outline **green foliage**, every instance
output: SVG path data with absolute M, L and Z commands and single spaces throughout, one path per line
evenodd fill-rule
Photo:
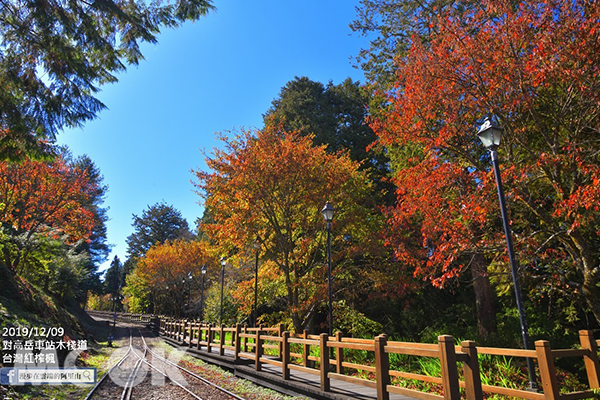
M 345 300 L 334 302 L 333 315 L 334 313 L 334 331 L 341 330 L 346 336 L 366 338 L 367 337 L 373 337 L 383 332 L 383 326 L 379 323 L 366 317 L 366 316 L 349 306 Z
M 366 170 L 377 187 L 376 193 L 380 196 L 379 201 L 390 201 L 393 188 L 385 179 L 389 172 L 387 155 L 369 147 L 376 139 L 374 132 L 366 123 L 367 111 L 365 106 L 369 101 L 369 94 L 361 86 L 359 82 L 355 82 L 348 78 L 338 85 L 329 82 L 327 86 L 306 77 L 296 77 L 282 88 L 278 97 L 274 99 L 264 118 L 266 124 L 282 124 L 287 131 L 297 131 L 303 135 L 314 135 L 313 141 L 315 145 L 326 145 L 329 152 L 347 151 L 351 159 L 362 163 L 361 169 Z
M 515 362 L 512 358 L 503 356 L 494 356 L 483 354 L 478 354 L 478 358 L 480 366 L 480 376 L 483 385 L 491 385 L 517 389 L 526 387 L 528 380 L 527 372 L 516 366 Z
M 239 314 L 239 309 L 236 304 L 232 295 L 232 291 L 236 289 L 234 283 L 225 282 L 225 286 L 223 288 L 223 303 L 221 303 L 221 287 L 220 282 L 214 284 L 204 291 L 205 298 L 204 321 L 218 325 L 219 325 L 221 317 L 221 305 L 223 311 L 222 315 L 223 315 L 222 321 L 225 325 L 230 326 L 242 321 L 247 316 Z
M 118 256 L 115 256 L 105 274 L 104 285 L 104 292 L 114 295 L 118 294 L 121 287 L 122 273 L 123 266 Z
M 162 244 L 168 240 L 183 239 L 190 239 L 192 236 L 187 221 L 182 217 L 181 212 L 174 208 L 173 206 L 162 203 L 158 203 L 147 208 L 149 209 L 143 211 L 141 216 L 133 215 L 133 224 L 134 232 L 127 239 L 127 252 L 131 258 L 139 257 L 145 254 L 150 247 L 158 243 Z
M 136 273 L 132 273 L 125 276 L 126 284 L 123 289 L 123 294 L 125 297 L 125 302 L 127 305 L 127 309 L 129 312 L 140 313 L 153 313 L 168 314 L 167 310 L 159 309 L 151 309 L 152 302 L 150 290 L 145 281 L 139 277 Z M 154 304 L 156 304 L 156 297 L 155 300 Z
M 7 89 L 0 94 L 0 159 L 26 157 L 44 151 L 44 142 L 38 139 L 53 140 L 58 131 L 65 127 L 81 126 L 85 121 L 93 119 L 104 106 L 95 96 L 101 85 L 117 81 L 116 74 L 125 70 L 127 64 L 138 64 L 143 58 L 140 48 L 140 42 L 156 43 L 158 34 L 163 27 L 175 27 L 188 20 L 197 20 L 213 8 L 210 0 L 179 0 L 173 3 L 148 2 L 142 1 L 116 2 L 109 0 L 90 2 L 34 2 L 17 0 L 3 3 L 0 9 L 0 35 L 3 39 L 0 45 L 0 86 Z
M 445 7 L 457 2 L 450 0 L 427 0 L 423 1 L 405 0 L 361 0 L 357 10 L 357 18 L 350 26 L 353 31 L 369 38 L 369 47 L 360 50 L 356 60 L 366 75 L 369 81 L 376 82 L 383 87 L 389 87 L 393 84 L 398 59 L 407 56 L 413 35 L 421 37 L 422 40 L 427 41 L 428 36 L 435 34 L 430 24 L 430 18 L 439 16 Z

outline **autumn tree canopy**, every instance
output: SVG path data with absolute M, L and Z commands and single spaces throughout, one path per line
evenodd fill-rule
M 409 54 L 397 60 L 395 88 L 389 92 L 387 109 L 372 124 L 382 144 L 388 147 L 395 166 L 394 180 L 398 186 L 398 204 L 390 213 L 392 225 L 399 229 L 419 227 L 420 239 L 395 236 L 396 254 L 422 276 L 440 285 L 476 263 L 484 263 L 490 271 L 507 271 L 493 174 L 490 170 L 489 156 L 476 137 L 477 128 L 486 116 L 494 116 L 504 128 L 503 142 L 498 150 L 519 260 L 535 274 L 543 273 L 544 283 L 560 286 L 584 298 L 596 318 L 600 322 L 600 246 L 598 240 L 600 185 L 600 91 L 600 5 L 598 1 L 538 1 L 518 2 L 485 0 L 473 7 L 471 2 L 456 2 L 428 22 L 433 34 L 425 41 L 414 35 Z
M 22 267 L 31 251 L 38 243 L 38 239 L 43 237 L 61 239 L 70 244 L 89 237 L 95 224 L 94 215 L 85 205 L 95 192 L 95 186 L 91 184 L 85 169 L 74 168 L 60 158 L 53 162 L 27 161 L 20 164 L 0 162 L 0 219 L 2 230 L 3 263 L 11 269 L 17 271 Z
M 226 149 L 216 149 L 213 156 L 206 160 L 211 172 L 196 171 L 198 189 L 205 202 L 205 207 L 210 210 L 212 221 L 204 223 L 201 227 L 222 249 L 225 254 L 249 247 L 259 237 L 262 257 L 275 263 L 280 273 L 281 284 L 284 288 L 286 307 L 295 329 L 300 331 L 315 313 L 318 305 L 326 296 L 326 283 L 323 259 L 324 243 L 324 223 L 320 211 L 326 201 L 330 201 L 338 210 L 334 221 L 335 241 L 343 244 L 344 233 L 359 243 L 367 234 L 369 222 L 368 195 L 370 188 L 366 175 L 358 170 L 360 166 L 343 153 L 329 155 L 324 146 L 313 146 L 312 137 L 286 131 L 279 125 L 267 125 L 262 131 L 243 131 L 231 138 L 222 137 Z
M 179 316 L 183 309 L 183 299 L 188 293 L 192 282 L 188 282 L 188 274 L 192 274 L 196 281 L 196 287 L 201 277 L 201 268 L 206 264 L 211 274 L 215 274 L 217 262 L 213 256 L 213 252 L 209 248 L 205 242 L 179 239 L 156 244 L 148 249 L 142 257 L 138 259 L 137 265 L 133 271 L 127 278 L 127 286 L 125 290 L 127 301 L 131 307 L 139 312 L 149 312 L 172 313 Z

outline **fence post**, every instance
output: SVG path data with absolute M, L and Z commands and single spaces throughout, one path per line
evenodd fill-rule
M 465 384 L 466 400 L 483 400 L 483 394 L 480 374 L 476 344 L 474 341 L 461 341 L 462 352 L 467 353 L 467 360 L 463 361 L 463 365 Z
M 198 324 L 198 336 L 197 349 L 200 350 L 201 350 L 201 344 L 203 333 L 203 325 L 200 321 Z
M 597 351 L 598 351 L 597 344 L 593 336 L 593 332 L 589 330 L 580 330 L 579 333 L 581 348 L 589 350 L 589 355 L 584 356 L 584 360 L 589 383 L 591 389 L 596 389 L 600 388 L 600 364 Z
M 339 374 L 343 374 L 343 369 L 342 365 L 343 361 L 343 349 L 341 346 L 336 348 L 336 372 Z M 343 335 L 342 332 L 338 331 L 336 333 L 336 341 L 341 344 Z
M 261 330 L 257 328 L 256 332 L 255 341 L 255 368 L 256 372 L 261 370 L 261 366 L 260 359 L 262 355 L 263 351 L 263 344 L 260 337 Z
M 219 343 L 219 355 L 222 356 L 224 355 L 224 347 L 223 347 L 225 343 L 224 330 L 225 325 L 223 324 L 222 323 L 220 327 L 220 331 L 219 336 L 220 334 Z
M 538 363 L 544 396 L 548 400 L 558 400 L 560 396 L 553 356 L 549 341 L 544 340 L 540 340 L 535 342 Z
M 320 336 L 320 370 L 321 390 L 325 392 L 330 391 L 330 380 L 328 375 L 329 369 L 329 350 L 327 346 L 328 334 L 322 333 Z
M 214 334 L 213 331 L 212 327 L 212 323 L 208 325 L 207 330 L 207 352 L 210 353 L 211 353 L 212 338 Z
M 189 342 L 188 347 L 190 348 L 192 347 L 193 337 L 193 329 L 194 323 L 195 322 L 191 321 L 189 327 Z
M 385 347 L 387 343 L 387 335 L 383 334 L 378 336 L 374 340 L 375 363 L 376 371 L 377 400 L 389 400 L 389 394 L 386 387 L 390 384 L 389 365 L 389 354 L 385 352 Z
M 233 332 L 232 331 L 231 337 L 231 341 L 230 346 L 234 347 L 235 346 L 236 336 L 237 331 Z
M 441 371 L 444 393 L 444 400 L 459 400 L 460 396 L 458 376 L 457 363 L 454 342 L 454 338 L 450 335 L 440 335 L 438 339 L 440 353 Z
M 283 351 L 282 342 L 279 342 L 278 351 L 278 356 L 281 358 L 279 359 L 283 359 Z M 281 339 L 284 329 L 283 324 L 280 323 L 278 326 L 278 335 Z
M 248 325 L 246 324 L 244 324 L 243 333 L 244 333 L 243 344 L 243 352 L 247 352 L 248 351 L 247 348 L 248 339 L 246 336 L 248 332 L 247 329 L 248 329 Z
M 240 360 L 241 342 L 240 334 L 241 330 L 241 325 L 238 323 L 235 328 L 235 335 L 234 356 L 234 363 L 238 364 Z
M 289 340 L 290 334 L 288 331 L 284 331 L 281 336 L 282 340 L 281 342 L 282 354 L 281 361 L 282 359 L 282 375 L 284 380 L 290 380 L 290 372 L 289 368 L 290 358 L 290 345 Z
M 302 362 L 304 367 L 308 367 L 309 366 L 308 361 L 309 363 L 310 346 L 307 343 L 303 343 L 303 360 Z M 306 340 L 308 339 L 308 330 L 304 328 L 303 333 L 303 339 Z

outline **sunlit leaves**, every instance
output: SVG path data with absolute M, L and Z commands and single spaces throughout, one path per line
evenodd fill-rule
M 474 134 L 485 116 L 496 116 L 506 132 L 499 150 L 504 183 L 520 258 L 523 263 L 553 264 L 559 258 L 563 265 L 577 269 L 588 303 L 600 320 L 600 303 L 596 302 L 600 251 L 597 240 L 600 217 L 596 206 L 600 193 L 599 179 L 600 61 L 600 4 L 596 1 L 482 1 L 469 9 L 468 2 L 455 2 L 430 21 L 434 34 L 423 40 L 414 36 L 410 52 L 398 60 L 396 87 L 388 95 L 389 107 L 373 123 L 382 143 L 390 149 L 394 164 L 400 167 L 395 173 L 394 180 L 399 186 L 398 205 L 390 215 L 394 228 L 419 228 L 420 240 L 399 235 L 395 238 L 398 257 L 413 266 L 418 273 L 437 284 L 455 276 L 468 266 L 469 259 L 460 255 L 483 252 L 500 264 L 504 263 L 501 229 L 498 225 L 498 209 L 493 174 L 489 168 L 489 158 Z
M 199 190 L 205 201 L 205 207 L 210 210 L 213 221 L 200 226 L 226 253 L 239 250 L 251 245 L 258 235 L 260 240 L 263 257 L 272 261 L 279 270 L 285 285 L 287 307 L 290 311 L 296 329 L 302 329 L 306 315 L 314 311 L 314 304 L 323 298 L 323 291 L 314 290 L 314 286 L 323 288 L 323 269 L 316 273 L 323 265 L 324 235 L 324 223 L 320 210 L 328 200 L 338 209 L 334 221 L 334 230 L 355 234 L 357 241 L 367 235 L 369 215 L 367 197 L 370 187 L 367 177 L 345 153 L 329 154 L 323 146 L 313 146 L 311 137 L 284 131 L 281 126 L 268 124 L 262 131 L 244 131 L 232 138 L 224 138 L 225 150 L 215 150 L 214 157 L 206 159 L 211 172 L 196 171 Z M 337 235 L 337 240 L 342 241 L 341 235 Z
M 95 193 L 95 185 L 91 183 L 86 171 L 70 166 L 61 159 L 51 162 L 26 161 L 20 164 L 0 162 L 0 196 L 3 206 L 0 210 L 0 220 L 3 230 L 13 245 L 17 245 L 17 252 L 27 252 L 35 235 L 43 235 L 52 239 L 60 239 L 72 244 L 79 240 L 88 238 L 95 223 L 94 214 L 84 206 Z M 19 262 L 20 256 L 10 257 L 11 252 L 6 249 L 4 262 L 15 269 Z
M 158 33 L 165 27 L 176 27 L 188 20 L 197 20 L 213 8 L 209 0 L 181 0 L 164 4 L 160 2 L 99 0 L 91 2 L 79 1 L 64 2 L 12 0 L 3 2 L 0 6 L 0 85 L 3 89 L 0 93 L 0 128 L 7 136 L 0 135 L 0 160 L 36 155 L 47 150 L 43 143 L 33 139 L 42 138 L 52 141 L 63 127 L 81 126 L 85 121 L 92 119 L 106 106 L 95 96 L 103 84 L 117 82 L 117 74 L 125 69 L 128 64 L 137 64 L 144 58 L 139 47 L 142 42 L 156 43 Z

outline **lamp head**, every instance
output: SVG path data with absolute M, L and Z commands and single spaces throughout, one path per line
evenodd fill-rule
M 498 125 L 493 122 L 488 118 L 487 118 L 481 126 L 478 132 L 478 136 L 486 148 L 491 151 L 496 149 L 500 144 L 501 137 L 502 133 L 502 128 Z
M 326 222 L 330 222 L 333 220 L 334 212 L 335 210 L 331 204 L 327 201 L 321 212 Z
M 201 273 L 204 275 L 205 273 L 206 275 L 207 269 L 206 265 L 203 265 L 201 269 Z

